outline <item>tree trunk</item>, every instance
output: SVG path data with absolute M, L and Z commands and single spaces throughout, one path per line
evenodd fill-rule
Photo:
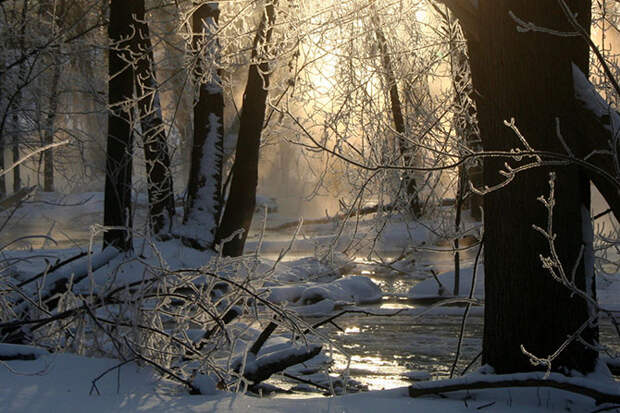
M 220 10 L 218 3 L 203 3 L 194 13 L 192 17 L 193 38 L 192 45 L 196 57 L 194 71 L 196 82 L 199 86 L 198 101 L 194 108 L 194 132 L 187 195 L 182 234 L 191 245 L 201 249 L 213 247 L 222 205 L 221 194 L 223 146 L 223 120 L 224 102 L 219 70 L 220 58 L 220 46 L 216 35 Z M 206 67 L 213 67 L 207 74 Z M 210 58 L 214 62 L 209 63 Z
M 520 173 L 508 186 L 485 195 L 485 322 L 483 342 L 483 362 L 494 367 L 497 373 L 508 373 L 535 369 L 520 349 L 521 344 L 528 352 L 545 357 L 551 354 L 589 318 L 591 310 L 585 302 L 552 278 L 548 270 L 542 267 L 539 255 L 549 256 L 549 244 L 531 225 L 546 228 L 547 211 L 536 198 L 549 192 L 549 173 L 553 170 L 557 174 L 553 220 L 556 247 L 560 261 L 568 275 L 575 267 L 575 282 L 579 288 L 594 295 L 591 259 L 578 260 L 580 250 L 583 246 L 587 258 L 592 249 L 587 240 L 589 228 L 581 222 L 589 220 L 589 184 L 586 174 L 576 166 L 565 167 L 542 167 Z M 584 73 L 588 72 L 588 46 L 582 39 L 573 37 L 558 37 L 545 33 L 521 33 L 516 30 L 516 23 L 509 15 L 509 10 L 524 21 L 562 31 L 573 31 L 555 0 L 481 0 L 479 4 L 479 44 L 470 38 L 470 56 L 483 150 L 504 150 L 522 146 L 513 131 L 502 123 L 514 117 L 523 135 L 534 149 L 565 153 L 556 133 L 556 118 L 559 118 L 562 133 L 569 146 L 575 145 L 581 137 L 577 121 L 570 62 L 575 62 Z M 573 369 L 583 372 L 593 371 L 598 354 L 577 340 L 573 341 L 553 363 L 554 370 Z M 504 179 L 498 173 L 507 159 L 485 158 L 483 176 L 485 185 L 493 185 Z M 590 27 L 590 1 L 572 0 L 567 2 L 585 27 Z M 597 327 L 589 327 L 580 335 L 587 343 L 594 343 L 598 333 Z
M 128 251 L 132 249 L 132 224 L 131 201 L 133 137 L 130 121 L 130 109 L 124 107 L 132 97 L 134 77 L 132 65 L 126 63 L 124 59 L 131 59 L 126 50 L 130 47 L 132 32 L 132 10 L 122 0 L 110 0 L 110 17 L 108 31 L 111 44 L 109 52 L 108 111 L 108 130 L 104 214 L 104 226 L 117 227 L 107 231 L 104 235 L 103 248 L 112 245 L 121 250 Z
M 4 170 L 5 166 L 4 157 L 5 159 L 5 157 L 4 134 L 0 131 L 0 169 Z M 5 175 L 1 175 L 3 176 L 0 176 L 0 198 L 4 198 L 4 197 L 7 193 Z
M 58 89 L 58 84 L 60 80 L 61 68 L 60 51 L 58 47 L 52 50 L 53 69 L 50 98 L 43 139 L 43 146 L 48 145 L 53 143 L 55 130 L 54 125 L 57 112 L 59 96 Z M 54 192 L 54 156 L 53 149 L 49 149 L 44 152 L 43 157 L 44 165 L 43 169 L 44 181 L 43 190 L 46 192 Z
M 412 163 L 415 154 L 415 150 L 412 144 L 406 140 L 405 121 L 402 112 L 402 105 L 398 89 L 398 84 L 393 69 L 386 38 L 378 15 L 373 5 L 373 15 L 372 20 L 380 54 L 382 66 L 389 90 L 390 106 L 395 129 L 398 134 L 398 145 L 401 157 L 405 166 L 414 166 Z M 402 176 L 404 183 L 406 196 L 410 211 L 415 217 L 419 217 L 421 213 L 421 208 L 418 193 L 417 183 L 411 171 L 405 171 Z
M 136 0 L 134 14 L 136 31 L 132 44 L 133 52 L 137 61 L 135 67 L 135 81 L 138 103 L 138 115 L 140 120 L 146 167 L 149 205 L 149 213 L 152 231 L 156 234 L 169 231 L 175 211 L 173 181 L 170 165 L 170 158 L 162 116 L 158 86 L 155 73 L 153 50 L 150 34 L 149 27 L 145 19 L 145 11 L 144 0 Z
M 16 193 L 21 189 L 21 166 L 17 164 L 20 158 L 20 148 L 19 150 L 20 133 L 21 127 L 19 123 L 19 112 L 22 101 L 22 93 L 21 88 L 25 85 L 26 67 L 26 62 L 19 63 L 18 84 L 19 90 L 17 91 L 15 99 L 13 103 L 13 113 L 12 117 L 13 125 L 12 153 L 13 161 L 15 164 L 13 171 L 13 192 Z M 19 40 L 20 48 L 23 58 L 26 51 L 25 47 L 26 37 L 27 17 L 29 1 L 25 0 L 22 7 L 21 19 L 20 36 Z
M 240 234 L 222 245 L 222 253 L 227 256 L 242 256 L 246 238 L 251 224 L 256 202 L 256 189 L 258 181 L 258 168 L 260 140 L 265 116 L 268 92 L 270 68 L 268 63 L 263 60 L 267 54 L 275 20 L 275 8 L 276 0 L 265 5 L 262 17 L 254 40 L 252 52 L 252 61 L 244 94 L 236 152 L 235 160 L 233 165 L 231 187 L 224 214 L 216 238 L 216 244 L 220 244 L 240 228 L 244 231 Z

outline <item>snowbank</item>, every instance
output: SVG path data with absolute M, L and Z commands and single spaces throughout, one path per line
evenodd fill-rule
M 333 303 L 330 310 L 336 305 L 373 303 L 381 300 L 382 296 L 382 292 L 380 288 L 366 276 L 352 276 L 338 279 L 328 283 L 310 283 L 270 288 L 270 292 L 268 299 L 273 302 L 281 304 L 288 303 L 298 306 L 319 304 L 327 300 Z M 325 306 L 322 310 L 326 310 Z
M 453 271 L 436 275 L 440 283 L 432 276 L 425 280 L 413 286 L 407 294 L 410 299 L 423 300 L 445 298 L 453 297 L 453 291 L 455 280 L 455 275 Z M 458 297 L 469 297 L 473 274 L 473 267 L 460 268 L 459 289 Z M 477 270 L 476 281 L 474 292 L 474 298 L 484 299 L 484 269 L 483 265 L 479 265 Z

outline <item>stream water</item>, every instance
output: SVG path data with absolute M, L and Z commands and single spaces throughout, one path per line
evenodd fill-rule
M 326 325 L 323 331 L 344 349 L 349 358 L 338 351 L 334 355 L 333 373 L 341 373 L 348 368 L 349 377 L 360 382 L 370 390 L 386 389 L 411 385 L 412 379 L 445 378 L 449 375 L 455 359 L 464 307 L 452 307 L 444 312 L 415 317 L 417 312 L 428 308 L 428 303 L 416 303 L 402 297 L 407 291 L 421 279 L 419 272 L 403 273 L 390 270 L 381 265 L 358 259 L 358 267 L 348 275 L 366 275 L 380 286 L 384 294 L 382 302 L 362 307 L 370 312 L 405 309 L 403 313 L 392 316 L 371 316 L 360 314 L 346 314 L 336 320 L 338 328 L 332 325 Z M 460 374 L 465 367 L 479 355 L 482 347 L 483 323 L 483 308 L 473 308 L 467 319 L 456 373 Z M 416 267 L 423 271 L 431 267 L 439 273 L 453 269 L 454 256 L 451 252 L 437 252 L 425 251 L 415 254 Z M 620 351 L 619 340 L 610 322 L 603 320 L 601 324 L 600 337 L 601 342 L 611 347 L 616 353 Z M 461 267 L 473 265 L 475 248 L 461 253 Z M 478 360 L 472 365 L 474 369 L 480 365 Z
M 395 271 L 381 264 L 369 262 L 361 258 L 356 260 L 358 266 L 346 276 L 361 275 L 368 276 L 382 289 L 384 296 L 382 302 L 361 307 L 371 313 L 395 313 L 399 310 L 406 310 L 393 316 L 382 315 L 346 314 L 335 320 L 338 327 L 331 325 L 323 326 L 323 332 L 338 343 L 346 353 L 335 352 L 334 359 L 333 372 L 348 371 L 350 378 L 360 382 L 371 390 L 387 389 L 412 384 L 407 374 L 414 372 L 414 377 L 423 378 L 427 375 L 435 378 L 448 376 L 453 363 L 459 335 L 463 307 L 458 308 L 452 307 L 448 313 L 426 315 L 419 317 L 414 315 L 428 307 L 403 298 L 413 285 L 430 275 L 426 271 L 431 268 L 438 272 L 446 271 L 452 268 L 454 258 L 451 252 L 425 251 L 415 254 L 415 269 L 411 272 Z M 468 320 L 461 351 L 459 367 L 463 369 L 481 350 L 482 325 L 481 311 L 473 311 Z M 461 253 L 461 265 L 473 265 L 475 250 L 471 249 Z

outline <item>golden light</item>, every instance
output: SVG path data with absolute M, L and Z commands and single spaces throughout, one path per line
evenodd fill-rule
M 426 8 L 425 6 L 421 4 L 418 9 L 415 13 L 416 20 L 420 22 L 427 22 L 428 15 L 427 14 Z

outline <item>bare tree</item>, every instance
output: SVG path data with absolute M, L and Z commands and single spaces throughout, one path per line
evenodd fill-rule
M 202 3 L 196 5 L 192 15 L 192 50 L 194 54 L 194 64 L 191 68 L 198 90 L 198 98 L 194 107 L 193 130 L 193 141 L 186 203 L 182 233 L 186 240 L 196 247 L 202 249 L 213 248 L 222 206 L 221 193 L 224 123 L 224 99 L 220 76 L 221 72 L 219 66 L 221 49 L 217 32 L 220 11 L 218 3 Z
M 161 110 L 159 86 L 156 78 L 153 48 L 149 27 L 145 14 L 144 0 L 136 0 L 135 5 L 135 17 L 134 22 L 135 32 L 133 36 L 132 51 L 135 62 L 135 83 L 137 94 L 137 106 L 145 158 L 147 174 L 147 187 L 149 203 L 149 213 L 152 231 L 156 234 L 169 231 L 172 224 L 172 218 L 175 214 L 173 182 L 170 157 Z
M 131 207 L 133 142 L 132 127 L 130 116 L 134 82 L 134 73 L 130 55 L 128 51 L 131 45 L 133 35 L 132 26 L 133 21 L 132 14 L 133 9 L 120 0 L 112 0 L 110 4 L 110 14 L 108 31 L 111 44 L 109 52 L 109 62 L 108 99 L 109 103 L 105 193 L 104 216 L 104 225 L 111 227 L 104 235 L 104 248 L 111 244 L 119 249 L 127 251 L 132 249 L 132 220 Z
M 266 111 L 271 67 L 266 60 L 268 53 L 276 16 L 275 8 L 277 0 L 268 0 L 264 8 L 254 40 L 252 50 L 252 62 L 249 69 L 248 78 L 243 98 L 243 105 L 240 117 L 240 123 L 235 160 L 232 169 L 232 178 L 230 190 L 222 220 L 216 235 L 216 245 L 221 243 L 241 228 L 242 233 L 222 245 L 222 251 L 225 256 L 242 256 L 246 238 L 251 224 L 256 202 L 256 188 L 258 181 L 258 168 L 260 141 Z

